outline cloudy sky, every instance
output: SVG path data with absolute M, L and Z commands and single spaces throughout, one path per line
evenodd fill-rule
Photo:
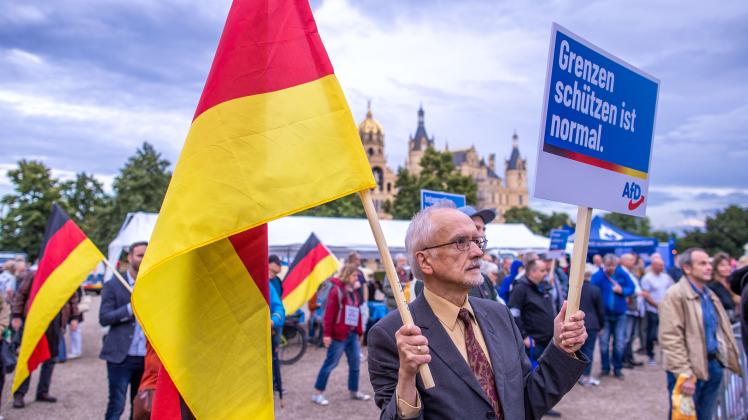
M 501 159 L 509 155 L 514 130 L 520 137 L 520 151 L 528 158 L 532 185 L 551 21 L 557 22 L 661 80 L 648 212 L 655 226 L 667 229 L 700 225 L 704 217 L 729 204 L 748 206 L 748 135 L 748 11 L 748 1 L 721 1 L 718 8 L 701 1 L 613 1 L 581 2 L 555 1 L 512 2 L 451 0 L 440 1 L 316 0 L 312 4 L 319 30 L 357 122 L 364 117 L 367 99 L 372 99 L 374 116 L 384 125 L 387 156 L 393 169 L 404 164 L 408 135 L 415 131 L 417 106 L 424 104 L 427 128 L 441 149 L 447 141 L 451 150 L 475 145 L 480 154 L 496 153 Z M 174 163 L 190 124 L 230 4 L 229 0 L 179 1 L 132 0 L 66 1 L 40 1 L 4 0 L 0 22 L 0 194 L 11 191 L 5 172 L 21 158 L 42 160 L 64 179 L 81 170 L 96 174 L 107 186 L 124 162 L 144 140 L 150 142 Z M 569 206 L 533 199 L 530 205 L 544 211 L 574 209 Z

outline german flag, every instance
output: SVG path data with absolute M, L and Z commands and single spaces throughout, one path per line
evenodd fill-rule
M 294 313 L 305 303 L 309 300 L 323 281 L 335 273 L 339 268 L 338 260 L 319 240 L 313 232 L 299 250 L 288 270 L 283 282 L 283 293 L 282 300 L 287 313 Z
M 132 300 L 136 316 L 178 391 L 196 418 L 273 418 L 268 280 L 267 222 L 375 186 L 375 182 L 348 106 L 316 28 L 308 0 L 235 0 L 232 4 L 196 114 L 177 163 L 137 280 Z
M 94 267 L 105 258 L 93 243 L 56 203 L 52 205 L 52 212 L 47 224 L 38 267 L 33 280 L 26 307 L 24 329 L 12 389 L 14 393 L 25 379 L 42 363 L 50 358 L 50 350 L 45 333 L 52 321 Z

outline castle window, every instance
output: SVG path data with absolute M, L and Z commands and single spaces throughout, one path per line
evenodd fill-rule
M 519 201 L 519 205 L 523 205 L 523 196 L 521 195 L 518 197 Z
M 373 154 L 373 148 L 369 148 L 368 151 L 368 155 L 370 158 Z
M 391 183 L 387 183 L 387 193 L 390 193 L 391 191 Z
M 384 187 L 383 182 L 383 174 L 382 169 L 378 167 L 374 167 L 372 170 L 375 180 L 378 186 L 379 191 L 383 191 Z

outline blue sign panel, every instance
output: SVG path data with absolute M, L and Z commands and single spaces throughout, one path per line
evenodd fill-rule
M 568 239 L 570 232 L 566 230 L 560 229 L 553 229 L 550 234 L 550 242 L 549 251 L 565 251 Z
M 552 29 L 539 142 L 535 197 L 638 216 L 645 216 L 651 156 L 659 85 L 658 80 L 558 25 L 554 24 Z
M 462 207 L 466 205 L 466 200 L 464 195 L 421 189 L 421 209 L 424 209 L 433 205 L 440 201 L 446 200 L 454 203 L 456 207 Z

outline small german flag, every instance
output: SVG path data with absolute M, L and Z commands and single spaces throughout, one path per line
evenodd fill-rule
M 47 224 L 39 261 L 28 298 L 24 328 L 12 390 L 14 393 L 25 379 L 42 363 L 50 358 L 50 350 L 45 333 L 54 318 L 80 285 L 87 275 L 104 257 L 93 243 L 56 203 L 52 205 L 52 212 Z
M 286 313 L 290 314 L 296 311 L 311 298 L 323 281 L 335 273 L 339 268 L 338 262 L 334 255 L 321 243 L 313 232 L 298 251 L 283 281 L 283 294 L 282 298 Z

